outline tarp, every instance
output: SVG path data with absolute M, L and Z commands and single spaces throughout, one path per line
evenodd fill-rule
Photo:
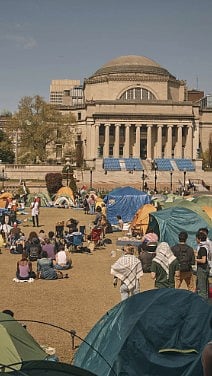
M 149 221 L 149 215 L 151 212 L 155 212 L 157 209 L 151 204 L 145 204 L 145 205 L 138 209 L 138 210 L 132 220 L 130 227 L 133 228 L 139 229 L 143 234 L 145 234 L 148 227 Z
M 131 222 L 137 210 L 142 206 L 146 204 L 150 203 L 150 196 L 145 192 L 143 192 L 131 187 L 124 187 L 122 188 L 118 188 L 110 192 L 105 196 L 104 201 L 106 205 L 107 209 L 107 218 L 111 224 L 117 224 L 117 220 L 116 216 L 119 214 L 124 222 Z
M 31 362 L 23 362 L 23 364 L 21 368 L 21 372 L 17 374 L 17 372 L 11 372 L 10 375 L 14 375 L 16 376 L 20 375 L 35 376 L 35 375 L 44 376 L 48 375 L 49 376 L 59 376 L 57 375 L 63 376 L 67 375 L 72 376 L 96 376 L 95 374 L 88 371 L 75 366 L 63 363 L 58 362 L 46 361 L 33 361 Z M 5 376 L 5 373 L 0 372 L 0 375 Z
M 187 231 L 188 235 L 187 243 L 195 249 L 196 247 L 196 234 L 199 228 L 203 227 L 207 227 L 209 231 L 209 237 L 212 237 L 212 223 L 210 219 L 204 211 L 199 207 L 195 204 L 189 206 L 190 202 L 188 200 L 186 206 L 188 207 L 176 206 L 174 202 L 171 207 L 166 209 L 161 210 L 157 212 L 150 214 L 150 225 L 153 230 L 158 234 L 160 242 L 167 242 L 171 246 L 172 246 L 179 242 L 178 236 L 181 231 Z M 197 206 L 199 212 L 196 212 L 196 206 Z
M 117 305 L 104 315 L 92 329 L 85 339 L 86 343 L 82 343 L 75 355 L 74 365 L 87 369 L 101 376 L 113 376 L 117 375 L 144 376 L 202 376 L 201 353 L 205 345 L 212 337 L 212 307 L 203 299 L 194 293 L 181 289 L 160 289 L 156 290 L 150 290 L 133 296 Z
M 12 364 L 30 360 L 42 360 L 48 356 L 45 352 L 33 338 L 26 329 L 11 316 L 0 312 L 0 364 L 6 365 L 10 365 Z M 21 365 L 22 364 L 18 364 L 14 369 L 20 369 Z

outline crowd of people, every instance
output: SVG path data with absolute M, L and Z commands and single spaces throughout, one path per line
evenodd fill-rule
M 142 239 L 142 244 L 139 250 L 138 256 L 134 256 L 134 249 L 130 244 L 125 246 L 123 250 L 123 254 L 111 267 L 111 273 L 114 277 L 114 285 L 117 286 L 117 280 L 120 280 L 120 287 L 121 301 L 139 292 L 139 280 L 143 273 L 150 273 L 151 277 L 154 281 L 154 285 L 156 289 L 165 288 L 180 288 L 184 280 L 189 291 L 195 292 L 202 297 L 207 300 L 209 292 L 208 290 L 209 282 L 209 263 L 212 259 L 212 241 L 208 239 L 208 228 L 200 228 L 196 234 L 196 242 L 197 246 L 195 250 L 186 243 L 188 236 L 186 231 L 179 232 L 179 242 L 171 248 L 167 242 L 158 242 L 158 235 L 154 233 L 152 229 L 149 229 Z

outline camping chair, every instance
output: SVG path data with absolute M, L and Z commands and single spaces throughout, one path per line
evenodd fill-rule
M 62 239 L 63 237 L 64 225 L 64 221 L 60 221 L 62 222 L 57 222 L 56 225 L 55 229 L 56 237 Z
M 83 234 L 80 232 L 73 232 L 69 237 L 70 244 L 69 245 L 71 252 L 75 252 L 80 251 L 80 247 L 84 246 L 83 245 Z
M 90 239 L 90 240 L 93 244 L 93 251 L 96 248 L 100 247 L 104 247 L 104 244 L 102 238 L 103 231 L 101 227 L 95 227 L 91 230 Z

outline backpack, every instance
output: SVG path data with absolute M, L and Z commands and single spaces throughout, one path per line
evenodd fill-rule
M 29 260 L 32 261 L 37 261 L 37 260 L 39 257 L 40 250 L 38 246 L 36 245 L 31 245 L 29 251 Z
M 178 247 L 180 247 L 176 249 L 174 253 L 177 258 L 179 262 L 179 267 L 181 272 L 187 272 L 191 271 L 191 263 L 190 259 L 189 250 L 186 245 L 182 245 L 182 247 L 179 243 Z

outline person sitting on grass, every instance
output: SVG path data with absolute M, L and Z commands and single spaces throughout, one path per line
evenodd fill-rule
M 16 278 L 20 280 L 28 280 L 31 278 L 35 278 L 36 276 L 34 272 L 32 270 L 32 264 L 30 260 L 29 262 L 26 253 L 23 253 L 22 256 L 21 260 L 18 261 L 17 264 Z
M 62 243 L 61 245 L 60 243 L 58 252 L 56 254 L 54 264 L 54 268 L 58 270 L 66 270 L 70 268 L 72 263 L 69 252 L 65 250 L 65 247 Z
M 51 280 L 58 279 L 58 274 L 56 270 L 54 269 L 53 264 L 53 260 L 49 258 L 48 259 L 48 255 L 46 251 L 42 251 L 41 256 L 41 258 L 37 260 L 37 278 L 45 279 L 47 280 Z

